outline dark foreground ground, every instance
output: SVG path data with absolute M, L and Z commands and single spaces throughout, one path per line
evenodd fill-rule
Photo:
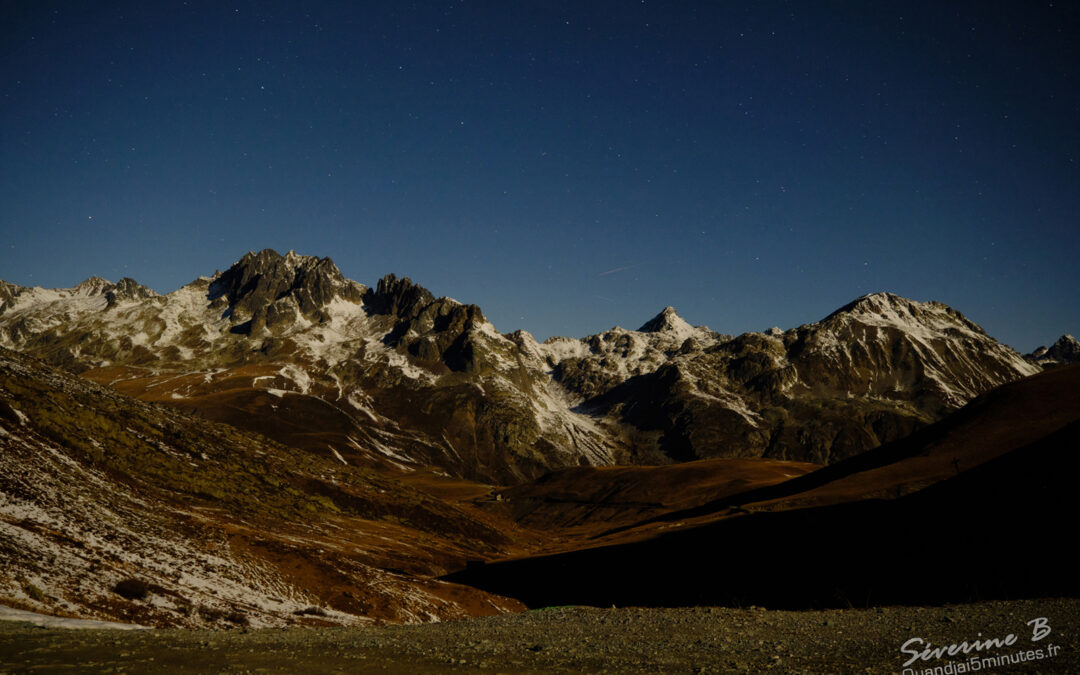
M 900 607 L 797 612 L 720 608 L 639 609 L 556 608 L 513 615 L 412 626 L 358 628 L 233 630 L 225 631 L 151 630 L 144 631 L 74 630 L 35 627 L 25 623 L 0 622 L 0 672 L 350 672 L 409 673 L 474 672 L 632 672 L 923 673 L 927 667 L 954 665 L 938 672 L 1021 673 L 1080 673 L 1080 599 L 1052 599 L 1031 601 L 994 602 L 934 608 Z M 989 638 L 1005 639 L 1011 632 L 1018 637 L 1012 646 L 915 663 L 905 672 L 900 646 L 917 636 L 937 646 Z M 1042 618 L 1050 632 L 1036 642 L 1028 622 Z M 1027 659 L 1015 665 L 998 664 L 1001 656 L 1021 654 Z

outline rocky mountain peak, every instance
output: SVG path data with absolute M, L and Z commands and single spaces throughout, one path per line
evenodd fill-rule
M 954 328 L 984 336 L 985 331 L 958 311 L 940 302 L 919 302 L 888 292 L 880 292 L 865 295 L 838 309 L 821 321 L 825 324 L 853 320 L 861 323 L 905 329 L 912 329 L 918 326 L 938 331 Z
M 115 284 L 111 284 L 105 291 L 105 295 L 108 307 L 112 307 L 123 301 L 128 301 L 141 300 L 158 297 L 157 293 L 149 288 L 128 277 L 124 277 Z
M 409 277 L 399 278 L 391 273 L 379 280 L 375 290 L 368 289 L 364 297 L 364 302 L 369 311 L 379 314 L 392 314 L 403 318 L 413 316 L 436 299 L 434 295 L 425 288 L 414 283 Z
M 72 290 L 79 295 L 92 296 L 101 295 L 113 286 L 111 282 L 99 276 L 92 276 L 77 284 Z
M 1080 362 L 1080 342 L 1070 334 L 1066 334 L 1061 337 L 1049 348 L 1040 347 L 1031 354 L 1027 355 L 1028 359 L 1043 365 L 1050 365 Z
M 0 280 L 0 312 L 1 314 L 8 304 L 18 295 L 25 290 L 23 287 L 16 284 Z
M 825 321 L 841 315 L 888 315 L 898 311 L 905 312 L 909 310 L 912 305 L 917 303 L 892 293 L 886 292 L 879 292 L 864 295 L 839 308 L 826 317 Z
M 224 272 L 216 276 L 214 284 L 215 292 L 239 297 L 251 288 L 245 288 L 252 282 L 268 277 L 270 281 L 276 281 L 280 278 L 294 278 L 298 269 L 314 266 L 320 259 L 310 256 L 300 256 L 289 250 L 287 255 L 283 256 L 273 249 L 265 249 L 257 252 L 253 251 L 248 252 Z
M 395 321 L 393 329 L 383 338 L 383 343 L 426 362 L 441 361 L 453 371 L 477 372 L 487 366 L 485 340 L 485 336 L 498 335 L 486 320 L 478 305 L 466 305 L 447 297 L 435 298 L 433 294 L 407 277 L 399 278 L 392 273 L 379 280 L 374 290 L 369 289 L 364 296 L 365 309 L 370 313 L 392 317 Z
M 99 276 L 92 276 L 78 284 L 69 291 L 74 295 L 87 297 L 104 296 L 107 301 L 107 307 L 112 307 L 120 302 L 128 300 L 142 300 L 159 296 L 156 292 L 149 288 L 128 277 L 123 278 L 115 284 Z
M 357 304 L 362 301 L 363 287 L 346 279 L 329 257 L 321 258 L 299 255 L 290 250 L 284 257 L 270 248 L 257 252 L 250 252 L 214 279 L 209 288 L 210 300 L 224 299 L 236 324 L 250 321 L 249 330 L 274 327 L 281 324 L 291 325 L 299 315 L 316 322 L 327 319 L 325 307 L 338 297 Z
M 662 311 L 639 328 L 639 332 L 688 334 L 693 332 L 693 327 L 679 316 L 675 309 L 671 306 L 667 306 Z

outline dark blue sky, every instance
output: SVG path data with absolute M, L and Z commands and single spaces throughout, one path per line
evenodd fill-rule
M 131 276 L 163 293 L 230 264 L 248 250 L 268 247 L 333 258 L 346 275 L 371 286 L 386 272 L 409 275 L 436 293 L 479 304 L 500 330 L 580 336 L 618 325 L 635 328 L 670 303 L 690 322 L 732 333 L 812 322 L 861 294 L 882 290 L 953 305 L 1001 340 L 1025 352 L 1080 328 L 1080 130 L 1080 6 L 1075 2 L 369 2 L 33 2 L 5 2 L 0 10 L 0 278 L 26 285 L 69 286 L 90 275 Z

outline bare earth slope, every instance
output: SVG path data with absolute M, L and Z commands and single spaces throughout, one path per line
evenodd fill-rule
M 472 558 L 509 550 L 510 538 L 478 512 L 471 513 L 383 476 L 160 406 L 141 402 L 18 354 L 0 348 L 0 603 L 55 614 L 172 626 L 273 625 L 288 623 L 351 623 L 374 620 L 417 621 L 504 611 L 518 607 L 517 603 L 431 578 Z M 117 584 L 127 580 L 131 589 L 118 592 Z

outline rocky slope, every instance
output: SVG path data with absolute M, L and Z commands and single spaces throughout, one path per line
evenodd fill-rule
M 508 552 L 509 537 L 487 519 L 365 469 L 281 445 L 260 436 L 204 420 L 167 407 L 141 402 L 6 349 L 0 349 L 0 604 L 48 613 L 165 626 L 280 625 L 290 623 L 348 624 L 379 619 L 409 622 L 500 612 L 519 607 L 516 602 L 432 579 L 434 575 L 462 566 L 466 560 Z
M 143 399 L 163 402 L 270 436 L 284 443 L 347 462 L 409 472 L 424 469 L 491 483 L 519 483 L 561 466 L 662 463 L 712 457 L 764 457 L 829 463 L 906 435 L 990 388 L 1041 370 L 952 309 L 937 303 L 918 303 L 885 293 L 865 296 L 811 325 L 732 337 L 689 325 L 670 307 L 637 330 L 615 329 L 582 339 L 552 338 L 540 344 L 524 330 L 501 335 L 476 306 L 437 297 L 404 277 L 386 276 L 372 290 L 345 278 L 329 259 L 266 251 L 248 254 L 222 274 L 201 278 L 163 297 L 127 279 L 115 285 L 96 278 L 62 291 L 0 285 L 0 345 L 36 356 Z

